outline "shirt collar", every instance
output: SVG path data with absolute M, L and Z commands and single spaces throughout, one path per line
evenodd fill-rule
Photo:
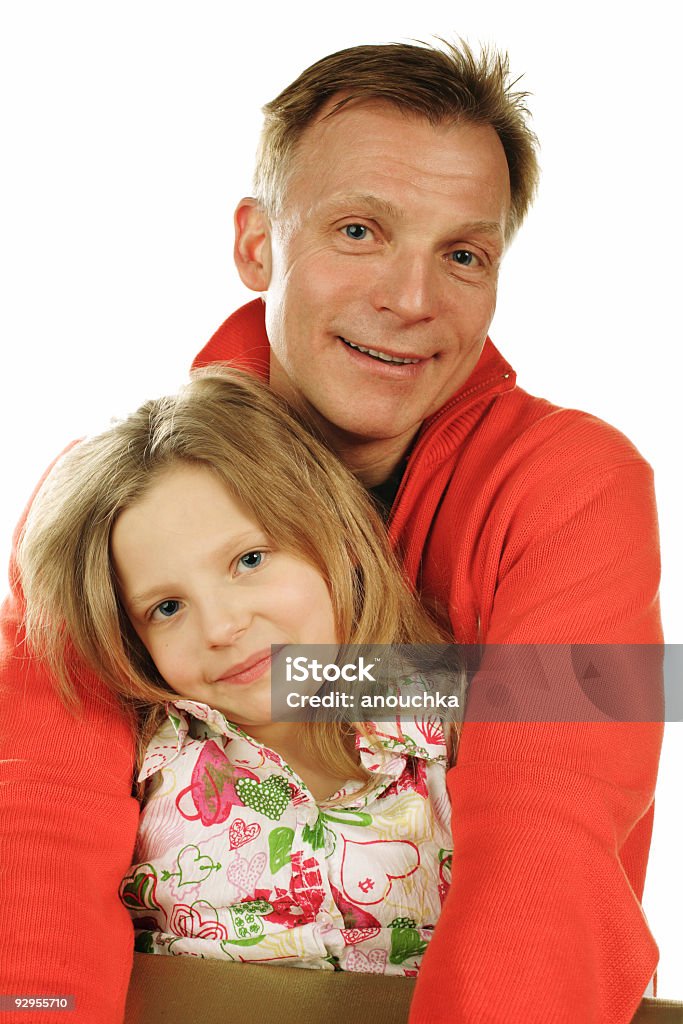
M 407 756 L 427 761 L 445 762 L 447 757 L 443 726 L 437 718 L 413 718 L 405 721 L 401 719 L 390 722 L 366 722 L 367 735 L 357 734 L 356 745 L 363 766 L 373 774 L 396 776 L 403 768 Z M 260 751 L 264 746 L 227 719 L 223 713 L 202 703 L 188 700 L 179 700 L 167 705 L 167 717 L 155 734 L 147 749 L 138 778 L 140 783 L 176 759 L 180 754 L 190 732 L 191 718 L 204 723 L 216 734 L 245 742 Z
M 416 717 L 409 719 L 399 719 L 392 722 L 371 722 L 366 724 L 369 735 L 365 736 L 359 733 L 356 740 L 356 748 L 360 751 L 361 762 L 369 771 L 384 774 L 392 774 L 393 763 L 399 759 L 403 767 L 406 757 L 413 757 L 420 760 L 442 762 L 447 761 L 447 752 L 443 724 L 437 719 Z
M 172 762 L 179 756 L 191 730 L 191 719 L 204 723 L 216 734 L 230 738 L 238 738 L 258 749 L 262 746 L 226 718 L 221 712 L 202 703 L 188 700 L 179 700 L 166 705 L 167 716 L 158 729 L 147 748 L 138 778 L 139 783 Z

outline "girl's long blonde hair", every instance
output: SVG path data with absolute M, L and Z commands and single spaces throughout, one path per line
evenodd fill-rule
M 138 762 L 174 694 L 160 675 L 125 614 L 118 592 L 110 551 L 111 531 L 120 513 L 140 500 L 165 470 L 182 463 L 207 467 L 218 477 L 277 546 L 298 555 L 317 568 L 329 586 L 340 641 L 345 644 L 384 644 L 443 643 L 445 638 L 410 591 L 388 543 L 383 525 L 362 486 L 265 385 L 238 370 L 214 367 L 197 373 L 179 393 L 149 402 L 104 433 L 79 443 L 57 463 L 33 502 L 19 546 L 19 564 L 26 601 L 26 636 L 31 652 L 48 661 L 66 703 L 78 706 L 79 661 L 95 671 L 129 708 L 138 736 Z M 307 748 L 341 776 L 369 779 L 351 750 L 354 730 L 344 723 L 312 723 L 303 730 Z M 456 737 L 451 729 L 452 755 Z

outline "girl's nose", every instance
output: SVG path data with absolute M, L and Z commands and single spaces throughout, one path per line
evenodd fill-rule
M 202 613 L 202 622 L 206 644 L 210 647 L 219 647 L 230 646 L 245 632 L 251 620 L 251 616 L 243 600 L 238 601 L 222 595 L 207 603 Z

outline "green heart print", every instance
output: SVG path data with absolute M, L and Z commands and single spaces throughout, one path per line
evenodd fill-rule
M 291 784 L 282 777 L 273 775 L 261 782 L 245 778 L 238 779 L 234 785 L 239 797 L 245 805 L 262 814 L 272 820 L 279 820 L 286 808 L 291 798 Z

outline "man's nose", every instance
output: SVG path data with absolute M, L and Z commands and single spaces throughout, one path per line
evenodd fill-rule
M 210 647 L 231 646 L 247 629 L 251 620 L 251 615 L 243 595 L 228 594 L 222 593 L 214 596 L 211 600 L 207 600 L 201 611 L 203 633 L 206 644 Z
M 438 271 L 433 254 L 416 253 L 410 254 L 398 252 L 387 260 L 382 272 L 375 280 L 372 292 L 372 303 L 378 311 L 389 310 L 407 324 L 432 320 L 436 314 L 438 298 Z

